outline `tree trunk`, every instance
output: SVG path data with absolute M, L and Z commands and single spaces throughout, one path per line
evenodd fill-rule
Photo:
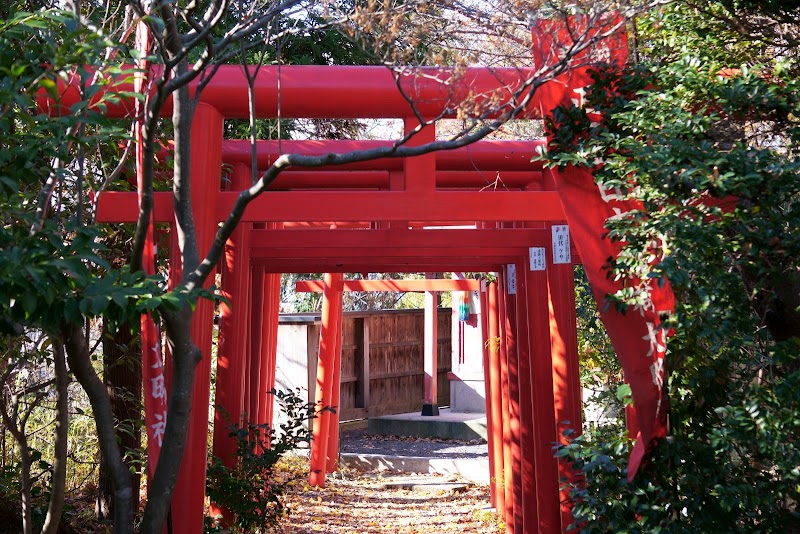
M 141 454 L 141 440 L 142 400 L 141 395 L 142 383 L 140 343 L 131 331 L 128 325 L 123 325 L 115 332 L 108 331 L 107 324 L 103 326 L 104 381 L 108 388 L 117 432 L 117 439 L 123 454 L 123 459 L 128 469 L 132 474 L 132 492 L 136 503 L 141 480 L 141 472 L 136 466 L 136 460 Z M 106 461 L 101 459 L 96 511 L 100 519 L 111 517 L 113 513 L 113 484 Z
M 27 440 L 24 439 L 19 443 L 21 456 L 21 478 L 20 476 L 21 488 L 22 516 L 23 534 L 33 534 L 32 511 L 33 506 L 32 499 L 32 483 L 30 473 L 32 462 L 27 444 Z
M 30 450 L 25 432 L 26 415 L 19 418 L 18 410 L 19 406 L 19 398 L 15 396 L 7 399 L 5 390 L 0 395 L 0 415 L 9 431 L 16 442 L 20 452 L 20 480 L 21 502 L 21 520 L 24 534 L 32 534 L 32 483 L 30 472 L 32 462 Z M 9 373 L 5 373 L 4 378 L 8 379 Z M 4 380 L 3 387 L 6 385 Z
M 116 439 L 111 401 L 107 389 L 93 369 L 85 335 L 80 325 L 68 324 L 63 326 L 65 346 L 70 367 L 76 378 L 86 392 L 91 404 L 96 424 L 101 453 L 109 468 L 114 488 L 114 534 L 132 534 L 134 513 L 132 498 L 131 477 L 122 459 Z
M 70 381 L 66 365 L 63 343 L 59 340 L 53 340 L 55 386 L 57 398 L 56 403 L 57 418 L 55 427 L 53 473 L 51 484 L 51 493 L 46 517 L 42 530 L 42 534 L 56 534 L 61 518 L 65 497 L 65 491 L 68 450 L 69 418 L 69 408 L 68 387 Z
M 192 312 L 188 306 L 174 315 L 168 312 L 163 315 L 172 356 L 173 368 L 173 381 L 168 404 L 168 416 L 163 439 L 163 445 L 152 481 L 148 493 L 148 498 L 139 534 L 161 534 L 166 520 L 186 444 L 192 403 L 192 392 L 195 370 L 201 356 L 200 351 L 191 339 L 190 328 Z

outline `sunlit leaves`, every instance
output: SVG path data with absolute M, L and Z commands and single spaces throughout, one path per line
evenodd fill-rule
M 585 531 L 776 531 L 790 520 L 798 489 L 795 469 L 800 457 L 794 436 L 800 435 L 800 402 L 784 384 L 798 382 L 796 287 L 800 262 L 798 146 L 800 107 L 793 55 L 774 56 L 754 36 L 737 34 L 738 28 L 678 4 L 638 19 L 640 62 L 621 72 L 599 72 L 586 103 L 602 117 L 587 129 L 585 110 L 563 110 L 550 125 L 556 137 L 550 149 L 551 164 L 589 166 L 606 188 L 614 187 L 641 203 L 642 208 L 607 222 L 608 235 L 623 244 L 622 254 L 609 263 L 610 275 L 623 280 L 668 277 L 679 301 L 666 326 L 675 332 L 668 345 L 671 439 L 660 444 L 653 459 L 632 485 L 620 480 L 621 473 L 601 469 L 605 462 L 583 460 L 602 451 L 620 467 L 626 460 L 607 453 L 606 435 L 583 438 L 570 456 L 579 460 L 589 480 L 586 491 L 580 489 L 576 518 L 588 521 Z M 631 312 L 641 294 L 628 286 L 614 296 L 618 306 Z M 707 14 L 721 15 L 725 9 L 715 2 L 703 2 Z

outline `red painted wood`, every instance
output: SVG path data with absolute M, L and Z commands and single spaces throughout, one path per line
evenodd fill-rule
M 403 160 L 403 173 L 405 177 L 405 190 L 422 194 L 436 189 L 436 171 L 437 165 L 435 153 L 431 153 Z M 436 125 L 430 125 L 420 129 L 420 122 L 415 118 L 406 118 L 404 122 L 405 134 L 410 137 L 406 146 L 419 146 L 436 141 Z
M 557 436 L 562 443 L 566 442 L 563 437 L 563 433 L 568 427 L 580 435 L 582 420 L 582 409 L 580 379 L 578 363 L 577 334 L 577 322 L 575 308 L 574 277 L 574 268 L 572 264 L 560 264 L 550 266 L 548 281 L 553 386 L 554 412 L 557 425 Z M 561 502 L 562 528 L 564 529 L 572 522 L 569 490 L 560 490 Z M 558 463 L 559 476 L 577 484 L 579 478 L 567 461 L 561 459 Z
M 403 280 L 343 280 L 343 291 L 372 291 L 405 292 L 450 291 L 480 291 L 480 280 L 468 279 L 437 279 Z M 324 288 L 324 282 L 317 280 L 296 281 L 295 287 L 296 292 L 321 292 Z
M 558 194 L 552 191 L 493 191 L 439 191 L 422 194 L 394 191 L 280 191 L 263 194 L 251 202 L 241 220 L 245 222 L 283 221 L 429 221 L 432 225 L 439 221 L 471 223 L 484 220 L 499 221 L 558 221 L 564 218 Z M 135 193 L 113 191 L 102 194 L 98 204 L 98 222 L 130 222 L 135 220 L 138 210 Z M 154 219 L 166 223 L 172 219 L 172 193 L 158 192 L 154 194 Z M 215 219 L 221 221 L 228 215 L 238 195 L 236 192 L 221 192 L 219 196 Z
M 234 232 L 225 247 L 225 252 L 221 266 L 221 293 L 228 301 L 219 303 L 219 329 L 217 359 L 217 375 L 214 420 L 213 454 L 221 459 L 225 465 L 232 467 L 236 461 L 236 440 L 229 436 L 229 425 L 240 423 L 247 396 L 243 388 L 245 369 L 249 369 L 253 362 L 249 357 L 246 334 L 241 327 L 247 324 L 249 296 L 251 289 L 249 285 L 249 224 L 242 224 Z M 231 179 L 235 186 L 249 181 L 249 170 L 245 167 L 239 164 L 234 170 Z M 222 406 L 223 410 L 215 409 Z
M 479 294 L 480 304 L 479 316 L 481 332 L 481 341 L 484 377 L 484 384 L 487 425 L 487 436 L 488 454 L 490 477 L 490 500 L 493 507 L 497 508 L 498 493 L 497 486 L 494 481 L 496 480 L 498 471 L 495 462 L 495 449 L 494 428 L 496 424 L 493 417 L 492 402 L 493 393 L 491 381 L 488 379 L 490 366 L 489 347 L 489 318 L 488 289 L 484 281 Z
M 266 284 L 271 285 L 270 294 L 271 302 L 267 307 L 269 311 L 268 320 L 265 327 L 265 331 L 268 335 L 268 342 L 265 347 L 264 360 L 262 366 L 260 398 L 259 404 L 261 413 L 260 422 L 273 425 L 274 421 L 274 400 L 272 395 L 268 393 L 275 388 L 276 376 L 277 341 L 280 304 L 280 291 L 281 275 L 277 273 L 271 273 L 266 276 Z
M 503 482 L 505 501 L 505 521 L 507 532 L 512 534 L 514 526 L 514 481 L 515 477 L 513 461 L 510 407 L 510 394 L 508 360 L 508 350 L 506 333 L 506 305 L 505 301 L 506 293 L 504 271 L 505 267 L 498 274 L 497 292 L 499 347 L 500 351 L 499 356 L 501 387 L 501 395 L 502 403 L 501 410 L 503 421 L 503 467 L 504 473 Z
M 437 309 L 438 299 L 435 291 L 426 291 L 424 295 L 424 333 L 423 356 L 423 367 L 424 373 L 423 394 L 424 404 L 438 407 L 438 316 Z
M 266 309 L 264 298 L 265 275 L 263 267 L 257 266 L 250 267 L 251 285 L 249 326 L 250 334 L 249 359 L 252 361 L 258 359 L 262 361 L 261 374 L 262 378 L 268 370 L 269 366 L 264 354 L 268 346 L 269 340 L 265 333 L 268 329 L 264 328 Z M 259 405 L 259 423 L 265 422 L 266 413 L 265 415 L 266 406 Z M 271 404 L 272 400 L 267 400 Z
M 531 162 L 539 148 L 546 145 L 546 141 L 541 137 L 528 140 L 509 140 L 485 139 L 461 148 L 431 153 L 427 157 L 434 159 L 436 171 L 542 171 L 542 162 Z M 291 140 L 273 141 L 264 140 L 256 142 L 258 168 L 263 170 L 272 165 L 281 154 L 293 153 L 318 156 L 333 153 L 343 153 L 392 146 L 395 141 L 385 140 Z M 403 170 L 405 158 L 394 157 L 353 163 L 345 165 L 320 167 L 319 170 L 355 170 L 382 171 Z M 251 164 L 251 145 L 249 141 L 235 140 L 224 140 L 223 145 L 223 160 L 229 164 Z M 490 182 L 494 182 L 495 176 L 487 176 Z M 289 169 L 288 173 L 300 169 Z
M 172 500 L 172 516 L 181 520 L 174 522 L 174 534 L 195 534 L 202 531 L 204 510 L 205 482 L 207 459 L 208 410 L 204 407 L 209 406 L 212 333 L 214 303 L 207 299 L 200 299 L 196 305 L 191 326 L 192 338 L 202 354 L 202 358 L 196 368 L 192 400 L 194 406 L 204 408 L 192 410 L 184 455 Z M 213 241 L 217 226 L 208 214 L 217 212 L 214 205 L 219 189 L 219 170 L 221 166 L 222 115 L 215 109 L 205 104 L 198 104 L 192 127 L 192 147 L 191 162 L 193 207 L 199 253 L 204 255 Z M 209 286 L 215 278 L 210 276 Z
M 535 465 L 536 460 L 533 430 L 534 426 L 533 417 L 531 366 L 528 330 L 529 326 L 527 302 L 527 265 L 524 256 L 516 262 L 517 274 L 516 323 L 516 342 L 518 357 L 519 407 L 520 432 L 519 433 L 521 458 L 520 477 L 522 488 L 521 505 L 523 512 L 523 526 L 517 531 L 525 534 L 538 532 L 538 514 L 536 498 L 537 493 Z
M 390 171 L 374 170 L 287 170 L 280 174 L 266 189 L 273 191 L 281 191 L 315 189 L 345 190 L 352 189 L 377 189 L 386 190 L 390 188 Z M 436 188 L 441 189 L 486 190 L 515 190 L 524 189 L 532 183 L 538 183 L 541 179 L 541 171 L 488 171 L 466 170 L 444 171 L 438 170 L 436 174 Z
M 334 356 L 331 399 L 331 405 L 336 410 L 329 414 L 329 429 L 327 449 L 326 473 L 330 473 L 335 472 L 338 468 L 339 446 L 339 423 L 341 391 L 342 339 L 342 297 L 341 284 L 340 282 L 334 295 L 335 300 L 334 307 L 335 316 L 334 337 Z
M 420 258 L 451 258 L 456 253 L 461 257 L 495 257 L 514 258 L 522 252 L 522 247 L 509 247 L 497 248 L 465 246 L 461 249 L 450 249 L 444 250 L 435 248 L 409 247 L 392 247 L 367 249 L 328 247 L 319 247 L 312 249 L 284 248 L 262 248 L 252 250 L 251 255 L 254 262 L 258 263 L 263 259 L 300 258 L 311 260 L 318 258 L 322 259 L 355 257 L 356 258 L 363 257 L 367 254 L 385 260 L 395 258 L 402 262 Z
M 381 272 L 403 273 L 459 271 L 480 272 L 494 272 L 514 257 L 506 255 L 501 257 L 430 258 L 383 258 L 372 256 L 367 256 L 343 258 L 329 258 L 299 259 L 295 258 L 273 259 L 262 259 L 252 263 L 262 266 L 268 270 L 285 273 L 332 272 L 348 273 Z
M 464 240 L 455 246 L 433 243 L 454 235 L 413 236 L 406 228 L 424 223 L 473 223 L 477 221 L 554 221 L 564 219 L 559 199 L 552 191 L 508 191 L 504 188 L 541 189 L 540 165 L 529 163 L 535 143 L 520 143 L 518 151 L 507 144 L 487 142 L 470 148 L 404 160 L 388 160 L 350 165 L 357 172 L 343 173 L 343 167 L 320 172 L 291 170 L 274 182 L 273 188 L 388 188 L 393 191 L 277 191 L 261 196 L 247 209 L 244 222 L 263 221 L 362 225 L 364 221 L 377 228 L 403 228 L 403 236 L 369 235 L 370 244 L 358 243 L 359 236 L 342 235 L 311 246 L 299 235 L 274 237 L 283 240 L 284 246 L 269 243 L 252 250 L 257 273 L 266 265 L 270 271 L 435 271 L 465 269 L 490 272 L 515 259 L 531 244 L 515 234 L 502 243 L 482 233 L 483 244 Z M 573 414 L 578 405 L 569 384 L 577 375 L 571 359 L 557 355 L 569 353 L 568 333 L 560 323 L 568 298 L 554 290 L 559 274 L 554 271 L 551 282 L 551 314 L 543 312 L 541 277 L 533 276 L 527 279 L 526 325 L 551 324 L 554 358 L 541 345 L 542 336 L 526 339 L 531 365 L 526 377 L 514 379 L 511 353 L 508 360 L 487 354 L 487 395 L 494 474 L 518 495 L 511 498 L 494 486 L 493 495 L 500 511 L 517 509 L 521 501 L 514 466 L 520 465 L 522 487 L 531 487 L 530 470 L 536 469 L 537 520 L 544 527 L 553 519 L 551 503 L 554 467 L 545 438 L 555 439 L 555 412 Z M 397 89 L 397 79 L 384 67 L 283 67 L 281 73 L 281 116 L 286 117 L 408 117 L 411 107 Z M 521 78 L 517 69 L 470 69 L 463 80 L 448 80 L 447 70 L 427 69 L 424 76 L 401 76 L 400 83 L 426 116 L 437 116 L 470 91 L 479 93 L 500 87 L 506 98 Z M 213 157 L 202 166 L 205 178 L 193 179 L 202 241 L 213 235 L 217 221 L 226 218 L 237 193 L 216 193 L 220 140 L 199 127 L 195 133 L 196 144 L 210 150 L 196 150 L 195 159 Z M 193 412 L 188 451 L 174 499 L 179 515 L 190 518 L 177 532 L 194 532 L 198 499 L 205 467 L 205 414 L 200 410 Z M 249 367 L 252 372 L 260 361 L 263 367 L 248 380 L 248 409 L 263 413 L 260 392 L 275 374 L 272 327 L 277 317 L 277 302 L 269 313 L 259 315 L 255 309 L 258 298 L 273 302 L 275 275 L 270 275 L 266 290 L 255 290 L 251 323 L 266 331 Z M 229 118 L 246 116 L 246 87 L 240 67 L 222 67 L 200 98 L 215 105 Z M 131 193 L 107 193 L 99 205 L 100 221 L 133 221 L 139 211 Z M 264 116 L 277 116 L 277 69 L 268 66 L 261 71 L 256 86 L 257 107 Z M 378 145 L 304 142 L 295 148 L 288 141 L 281 148 L 306 154 L 349 151 Z M 528 439 L 522 427 L 516 435 L 513 404 L 518 383 L 520 425 L 527 421 L 525 405 L 531 405 L 533 459 L 513 450 Z M 205 324 L 212 313 L 201 301 L 192 330 L 205 355 L 210 344 L 210 327 Z M 199 367 L 194 401 L 200 406 L 208 394 L 207 355 Z M 172 217 L 172 194 L 157 194 L 154 219 L 169 222 Z M 553 102 L 553 94 L 568 95 L 572 87 L 554 85 L 540 89 L 545 102 Z M 268 165 L 276 155 L 274 145 L 260 145 L 260 165 Z M 499 334 L 496 294 L 485 314 Z M 226 160 L 241 157 L 243 145 L 225 144 Z M 110 116 L 131 115 L 129 101 L 108 109 Z M 441 191 L 440 187 L 485 187 L 486 191 Z M 69 87 L 61 104 L 66 110 L 77 93 Z M 509 330 L 513 305 L 509 302 L 503 322 Z M 536 96 L 530 108 L 535 115 L 543 104 Z M 201 102 L 198 117 L 207 115 L 208 105 Z M 40 101 L 47 111 L 54 111 L 53 102 Z M 534 394 L 530 392 L 530 378 L 538 380 Z M 527 529 L 529 514 L 523 509 L 523 526 Z M 525 342 L 516 339 L 521 355 Z M 550 370 L 548 387 L 544 364 Z
M 338 273 L 325 273 L 326 290 L 323 295 L 319 353 L 318 358 L 317 383 L 315 401 L 319 407 L 330 406 L 332 398 L 335 358 L 335 331 L 337 315 L 341 313 L 341 307 L 337 313 L 336 308 L 336 294 L 340 289 L 342 281 L 342 275 Z M 309 483 L 313 486 L 323 487 L 325 483 L 330 422 L 331 415 L 329 411 L 323 411 L 313 420 L 313 438 L 311 449 Z
M 538 522 L 537 529 L 530 530 L 546 533 L 560 532 L 561 526 L 557 465 L 551 449 L 552 445 L 556 440 L 556 430 L 553 406 L 552 362 L 550 351 L 550 336 L 547 279 L 547 271 L 530 271 L 530 262 L 526 260 L 526 282 L 528 317 L 527 331 L 530 352 L 533 412 L 533 445 L 535 453 L 537 516 Z
M 280 308 L 280 274 L 272 272 L 265 272 L 261 268 L 262 286 L 259 292 L 261 309 L 261 319 L 258 325 L 262 341 L 258 355 L 261 362 L 260 367 L 251 371 L 258 375 L 258 386 L 254 391 L 254 398 L 251 408 L 255 411 L 254 419 L 259 424 L 273 425 L 273 415 L 275 400 L 274 396 L 270 393 L 275 387 L 277 347 L 277 333 Z M 269 223 L 266 227 L 276 229 L 275 223 Z M 259 224 L 259 231 L 264 231 L 263 224 Z M 257 267 L 253 267 L 254 272 Z
M 511 520 L 506 523 L 512 526 L 514 532 L 523 532 L 523 519 L 525 511 L 522 500 L 523 487 L 522 478 L 522 457 L 520 433 L 520 402 L 519 369 L 516 314 L 517 306 L 517 285 L 516 264 L 511 264 L 506 266 L 504 270 L 505 280 L 503 299 L 504 305 L 504 316 L 503 327 L 506 351 L 507 371 L 507 378 L 510 448 L 510 464 L 513 475 L 511 487 L 513 500 L 513 514 Z
M 402 118 L 414 115 L 414 110 L 427 118 L 442 117 L 454 118 L 458 104 L 469 95 L 485 95 L 484 102 L 496 95 L 499 103 L 507 102 L 512 95 L 532 73 L 533 69 L 499 68 L 469 68 L 460 76 L 452 76 L 450 69 L 431 67 L 408 69 L 396 79 L 394 71 L 382 66 L 296 66 L 282 65 L 280 69 L 281 99 L 278 98 L 278 67 L 262 66 L 257 74 L 254 92 L 258 117 L 276 118 L 280 101 L 282 118 Z M 249 118 L 248 82 L 240 65 L 222 65 L 201 93 L 200 101 L 218 108 L 226 118 Z M 78 101 L 80 77 L 76 76 L 72 85 L 59 87 L 60 99 L 57 104 L 42 90 L 38 102 L 41 113 L 70 114 L 70 107 Z M 106 103 L 106 115 L 110 117 L 131 117 L 133 112 L 133 99 L 122 99 L 118 104 Z M 542 100 L 537 96 L 546 92 L 540 88 L 520 118 L 541 118 Z M 127 79 L 112 86 L 116 90 L 131 91 L 133 86 Z M 164 116 L 171 114 L 171 99 L 161 111 Z M 158 76 L 163 68 L 154 65 L 152 77 Z M 194 91 L 200 78 L 190 81 L 190 90 Z M 405 97 L 398 88 L 398 82 L 403 89 Z M 409 99 L 416 104 L 412 109 Z M 95 101 L 104 95 L 98 94 Z M 487 117 L 497 113 L 486 113 Z
M 498 291 L 497 283 L 487 284 L 488 351 L 488 367 L 484 368 L 485 379 L 490 383 L 490 395 L 488 408 L 491 412 L 492 423 L 492 430 L 488 437 L 492 442 L 492 458 L 489 460 L 495 464 L 493 482 L 495 489 L 495 507 L 499 516 L 505 518 L 506 506 L 504 455 L 505 451 L 504 444 L 503 396 L 502 391 L 503 387 L 501 375 L 500 333 L 499 324 Z
M 248 340 L 250 304 L 249 241 L 251 222 L 239 225 L 226 244 L 224 257 L 221 262 L 221 293 L 228 301 L 219 303 L 219 332 L 217 344 L 217 365 L 214 410 L 213 455 L 221 460 L 225 466 L 232 467 L 236 464 L 237 440 L 230 436 L 230 426 L 242 424 L 244 411 L 252 414 L 247 405 L 250 398 L 250 389 L 243 387 L 246 383 L 245 369 L 251 372 L 260 365 L 260 359 L 251 357 Z M 238 164 L 231 177 L 233 184 L 249 181 L 249 170 Z M 211 516 L 222 515 L 230 518 L 230 514 L 211 503 L 209 512 Z
M 531 246 L 543 246 L 549 242 L 549 235 L 545 229 L 485 229 L 466 228 L 462 229 L 395 229 L 386 230 L 376 229 L 322 229 L 262 230 L 254 231 L 251 240 L 251 246 L 255 249 L 277 248 L 281 249 L 298 248 L 302 249 L 328 247 L 359 249 L 378 248 L 427 248 L 448 249 L 450 254 L 459 254 L 452 249 L 515 248 L 526 249 Z
M 247 262 L 239 268 L 243 286 L 246 290 L 242 303 L 244 307 L 243 315 L 237 323 L 237 335 L 242 341 L 242 345 L 243 359 L 247 364 L 246 370 L 259 363 L 255 361 L 260 359 L 252 352 L 250 341 L 252 334 L 253 295 L 252 282 L 252 272 L 249 263 L 249 247 Z M 246 230 L 248 240 L 252 231 L 252 225 L 248 224 Z M 248 413 L 253 416 L 253 411 Z

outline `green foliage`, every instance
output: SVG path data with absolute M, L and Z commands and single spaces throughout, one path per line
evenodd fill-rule
M 219 522 L 230 525 L 234 532 L 245 533 L 272 531 L 276 529 L 282 516 L 288 512 L 282 500 L 293 479 L 306 473 L 297 472 L 287 475 L 286 471 L 279 472 L 275 467 L 284 456 L 301 446 L 311 444 L 311 420 L 317 415 L 314 403 L 305 403 L 298 392 L 285 392 L 272 390 L 271 394 L 277 399 L 286 422 L 276 429 L 265 424 L 257 425 L 247 421 L 241 426 L 235 424 L 230 426 L 230 435 L 237 442 L 237 460 L 235 466 L 227 466 L 218 457 L 213 459 L 207 473 L 207 493 L 211 500 L 224 510 L 223 517 L 214 519 L 214 525 L 207 526 L 206 532 L 219 532 Z
M 0 284 L 4 289 L 0 298 L 0 328 L 10 333 L 12 323 L 58 332 L 62 323 L 82 323 L 87 318 L 105 316 L 114 328 L 146 310 L 173 309 L 192 303 L 200 296 L 211 296 L 208 292 L 187 293 L 180 290 L 168 293 L 162 277 L 148 277 L 125 268 L 111 272 L 103 256 L 102 233 L 96 227 L 86 226 L 86 204 L 76 187 L 80 181 L 87 190 L 92 183 L 81 174 L 74 158 L 80 148 L 87 152 L 105 144 L 114 144 L 128 135 L 121 125 L 103 116 L 106 106 L 131 95 L 114 90 L 114 83 L 130 78 L 131 71 L 109 66 L 96 76 L 97 69 L 83 66 L 101 64 L 107 49 L 119 47 L 94 27 L 71 24 L 72 14 L 49 10 L 34 13 L 18 12 L 0 25 L 0 107 L 0 205 L 2 209 L 2 226 L 0 230 Z M 48 94 L 53 105 L 60 101 L 60 85 L 77 77 L 83 82 L 82 95 L 63 116 L 45 114 L 39 110 L 36 99 Z M 56 183 L 52 193 L 42 195 L 48 180 Z
M 638 20 L 640 61 L 619 72 L 598 70 L 586 104 L 596 115 L 575 107 L 559 110 L 548 126 L 556 138 L 549 155 L 551 165 L 593 167 L 596 181 L 608 189 L 615 188 L 642 206 L 606 223 L 610 237 L 623 243 L 623 252 L 608 265 L 614 276 L 630 279 L 669 279 L 677 296 L 677 308 L 665 325 L 674 332 L 668 347 L 671 438 L 660 445 L 631 485 L 624 479 L 627 444 L 621 436 L 586 435 L 559 453 L 571 457 L 586 474 L 587 488 L 576 490 L 575 522 L 586 532 L 783 532 L 787 525 L 798 525 L 800 404 L 795 388 L 798 378 L 798 266 L 800 262 L 799 146 L 800 88 L 796 75 L 797 62 L 793 55 L 776 55 L 752 35 L 743 35 L 718 17 L 728 8 L 712 1 L 702 5 L 716 17 L 705 17 L 682 4 L 671 5 Z M 612 297 L 623 310 L 642 297 L 629 287 Z
M 581 386 L 592 391 L 594 395 L 592 402 L 602 404 L 604 412 L 618 413 L 622 407 L 615 391 L 622 381 L 621 369 L 599 314 L 597 305 L 582 266 L 575 266 L 575 298 L 577 322 L 578 350 L 581 378 Z
M 582 533 L 599 532 L 674 532 L 678 533 L 767 532 L 785 532 L 785 527 L 797 521 L 797 514 L 791 509 L 796 502 L 800 485 L 800 452 L 791 438 L 796 432 L 799 417 L 797 383 L 800 376 L 796 372 L 785 386 L 795 389 L 772 392 L 757 384 L 747 388 L 735 402 L 721 404 L 714 409 L 712 417 L 691 419 L 673 436 L 660 445 L 650 463 L 643 467 L 632 482 L 627 481 L 627 459 L 630 443 L 623 430 L 600 429 L 598 433 L 584 435 L 561 447 L 556 455 L 570 459 L 576 468 L 585 475 L 586 487 L 572 487 L 574 528 Z M 795 407 L 787 410 L 782 404 L 788 402 Z

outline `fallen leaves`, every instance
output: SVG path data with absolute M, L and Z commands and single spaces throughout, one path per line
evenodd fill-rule
M 489 506 L 490 498 L 488 486 L 469 485 L 464 491 L 424 491 L 404 489 L 386 489 L 385 475 L 351 471 L 329 475 L 325 488 L 312 488 L 305 484 L 300 485 L 288 495 L 289 516 L 282 520 L 283 533 L 375 533 L 380 532 L 486 534 L 499 532 L 499 526 L 493 514 L 484 512 Z M 433 483 L 438 478 L 433 475 L 425 475 Z

